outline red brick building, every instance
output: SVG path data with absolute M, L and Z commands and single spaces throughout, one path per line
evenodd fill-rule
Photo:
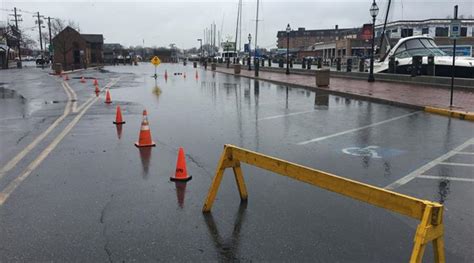
M 54 63 L 61 63 L 66 70 L 72 69 L 85 68 L 91 66 L 95 66 L 103 64 L 103 36 L 100 34 L 81 34 L 74 29 L 68 26 L 66 28 L 53 38 L 54 58 Z

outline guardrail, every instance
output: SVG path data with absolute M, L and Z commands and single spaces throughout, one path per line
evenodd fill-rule
M 445 262 L 444 244 L 443 205 L 438 203 L 420 199 L 401 194 L 363 183 L 348 179 L 325 172 L 293 163 L 280 159 L 231 145 L 225 145 L 216 170 L 216 174 L 211 185 L 202 210 L 205 213 L 211 211 L 215 198 L 226 168 L 232 168 L 234 173 L 239 193 L 242 201 L 247 201 L 248 195 L 241 168 L 241 162 L 251 165 L 322 188 L 357 200 L 376 206 L 419 220 L 420 222 L 415 233 L 413 249 L 411 255 L 410 262 L 421 262 L 426 246 L 431 240 L 433 247 L 435 262 Z

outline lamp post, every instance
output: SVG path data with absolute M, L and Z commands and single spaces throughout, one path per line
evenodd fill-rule
M 252 37 L 250 33 L 248 35 L 248 42 L 249 40 L 248 47 L 249 51 L 248 64 L 248 70 L 251 71 L 251 41 Z
M 201 52 L 200 57 L 200 61 L 202 61 L 203 54 L 202 45 L 202 39 L 198 39 L 196 40 L 200 42 L 200 54 Z
M 291 28 L 289 24 L 288 24 L 286 28 L 287 40 L 287 44 L 286 65 L 286 74 L 290 74 L 289 65 L 289 35 L 290 37 Z
M 373 67 L 374 69 L 374 57 L 375 49 L 374 51 L 375 35 L 375 21 L 379 11 L 379 9 L 375 1 L 376 0 L 373 0 L 373 2 L 370 9 L 370 13 L 372 17 L 372 41 L 371 46 L 372 46 L 371 50 L 370 63 L 370 70 L 368 80 L 368 82 L 374 82 Z

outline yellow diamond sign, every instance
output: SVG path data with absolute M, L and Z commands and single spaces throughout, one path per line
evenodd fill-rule
M 158 66 L 161 62 L 161 61 L 158 56 L 154 56 L 151 60 L 151 63 L 156 66 Z

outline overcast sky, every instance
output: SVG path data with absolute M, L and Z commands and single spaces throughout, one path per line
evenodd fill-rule
M 110 1 L 101 0 L 97 1 L 42 1 L 2 0 L 1 20 L 5 21 L 9 19 L 7 10 L 15 7 L 26 12 L 22 12 L 24 21 L 19 25 L 24 28 L 31 28 L 35 26 L 31 12 L 39 11 L 42 15 L 75 21 L 80 25 L 81 33 L 90 33 L 103 34 L 106 43 L 119 43 L 126 46 L 142 45 L 143 40 L 146 46 L 167 46 L 171 43 L 175 43 L 178 47 L 189 48 L 198 45 L 197 38 L 202 38 L 204 29 L 215 21 L 218 30 L 223 29 L 223 37 L 233 37 L 235 33 L 238 0 L 210 1 L 196 1 L 192 0 L 182 1 Z M 276 31 L 286 29 L 287 22 L 293 28 L 304 27 L 308 29 L 316 29 L 333 28 L 337 23 L 340 28 L 349 27 L 359 27 L 364 23 L 370 22 L 371 18 L 368 10 L 371 4 L 371 0 L 330 0 L 296 1 L 260 0 L 258 42 L 260 47 L 273 48 L 276 44 Z M 394 3 L 389 20 L 410 19 L 445 18 L 453 15 L 453 8 L 454 4 L 459 4 L 459 14 L 467 17 L 474 15 L 474 0 L 392 0 Z M 255 34 L 256 0 L 248 1 L 244 0 L 242 22 L 242 39 L 246 42 L 248 33 Z M 376 0 L 381 10 L 378 18 L 381 23 L 388 0 Z M 37 26 L 35 30 L 28 33 L 38 39 Z

